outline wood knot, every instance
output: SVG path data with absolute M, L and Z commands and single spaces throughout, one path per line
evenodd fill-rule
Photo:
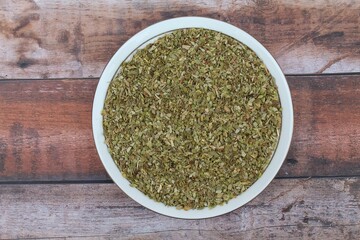
M 36 60 L 27 58 L 25 57 L 20 57 L 16 64 L 19 67 L 23 69 L 28 67 L 36 63 Z
M 57 36 L 57 42 L 60 43 L 65 43 L 65 44 L 69 42 L 69 39 L 70 35 L 69 31 L 65 30 L 61 30 L 59 34 Z

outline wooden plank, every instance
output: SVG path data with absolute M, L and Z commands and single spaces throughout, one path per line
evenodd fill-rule
M 0 176 L 1 180 L 90 180 L 107 179 L 105 171 L 97 155 L 91 132 L 91 110 L 94 93 L 98 80 L 35 80 L 31 81 L 15 80 L 15 81 L 0 82 Z
M 245 206 L 225 215 L 205 220 L 183 220 L 163 216 L 146 209 L 130 199 L 113 184 L 30 184 L 0 185 L 0 238 L 22 238 L 75 237 L 120 237 L 126 239 L 220 239 L 327 239 L 355 239 L 360 233 L 360 178 L 339 178 L 335 179 L 322 178 L 318 179 L 276 179 L 256 198 Z
M 92 100 L 97 83 L 96 79 L 76 80 L 17 80 L 0 82 L 0 149 L 0 181 L 43 181 L 104 180 L 109 179 L 106 174 L 98 157 L 93 142 L 91 128 L 91 114 Z M 281 177 L 312 176 L 349 176 L 360 175 L 360 98 L 360 74 L 349 76 L 309 76 L 305 77 L 295 76 L 287 77 L 292 92 L 295 115 L 295 126 L 293 140 L 288 157 L 277 176 Z
M 0 6 L 0 64 L 0 78 L 65 78 L 98 77 L 107 62 L 118 48 L 135 33 L 158 21 L 181 16 L 202 16 L 223 20 L 243 29 L 255 37 L 269 49 L 287 74 L 304 73 L 313 73 L 360 72 L 360 30 L 359 1 L 312 0 L 246 1 L 204 1 L 200 0 L 190 1 L 177 0 L 169 2 L 164 0 L 148 1 L 125 1 L 109 0 L 105 1 L 65 0 L 47 1 L 30 1 L 1 1 Z
M 339 176 L 360 175 L 360 169 L 360 75 L 354 75 L 350 76 L 329 76 L 287 77 L 290 87 L 293 100 L 294 110 L 294 128 L 293 139 L 287 159 L 277 176 Z

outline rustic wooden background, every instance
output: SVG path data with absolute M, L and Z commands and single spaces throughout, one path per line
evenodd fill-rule
M 310 0 L 184 1 L 176 0 L 132 1 L 36 0 L 21 1 L 0 0 L 0 239 L 27 238 L 79 238 L 102 239 L 116 238 L 131 239 L 184 239 L 243 239 L 357 239 L 360 235 L 360 1 Z M 292 93 L 295 117 L 295 129 L 290 151 L 277 177 L 263 193 L 246 205 L 231 213 L 215 218 L 200 220 L 181 220 L 162 216 L 144 208 L 129 198 L 112 183 L 101 164 L 93 143 L 91 127 L 91 110 L 94 93 L 101 71 L 118 48 L 135 33 L 158 21 L 181 16 L 203 16 L 223 20 L 241 28 L 255 37 L 273 54 L 285 73 Z

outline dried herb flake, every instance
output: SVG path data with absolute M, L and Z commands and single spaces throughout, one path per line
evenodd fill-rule
M 143 49 L 137 51 L 129 61 L 122 63 L 118 72 L 109 86 L 103 110 L 103 125 L 106 142 L 112 157 L 118 166 L 123 176 L 129 180 L 132 186 L 138 189 L 151 198 L 162 203 L 182 209 L 199 209 L 223 204 L 245 191 L 260 177 L 266 168 L 277 145 L 281 123 L 281 109 L 278 92 L 273 78 L 263 63 L 252 50 L 230 37 L 214 31 L 194 28 L 178 30 L 165 35 Z

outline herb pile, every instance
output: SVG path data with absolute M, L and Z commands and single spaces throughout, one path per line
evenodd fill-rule
M 137 51 L 129 61 L 123 63 L 109 86 L 103 110 L 103 124 L 106 143 L 112 157 L 118 166 L 123 176 L 135 187 L 154 200 L 182 209 L 199 209 L 224 204 L 250 187 L 262 174 L 268 165 L 277 144 L 281 122 L 281 108 L 277 89 L 273 78 L 263 63 L 252 50 L 230 37 L 214 31 L 196 28 L 178 30 L 165 35 L 143 49 Z

